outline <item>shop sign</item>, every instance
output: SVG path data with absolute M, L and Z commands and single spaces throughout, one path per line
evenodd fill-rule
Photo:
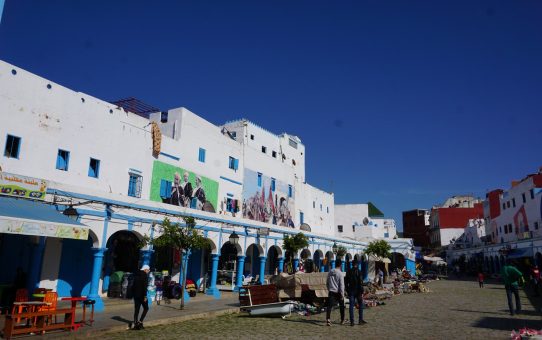
M 64 238 L 83 240 L 88 240 L 89 229 L 85 227 L 74 226 L 68 225 L 51 223 L 40 221 L 33 221 L 18 219 L 5 219 L 0 216 L 0 233 L 5 233 L 40 236 Z
M 47 185 L 47 181 L 40 179 L 32 178 L 4 172 L 0 172 L 0 195 L 43 200 L 46 195 Z
M 259 228 L 257 232 L 258 235 L 263 236 L 268 236 L 269 234 L 269 228 L 263 227 L 264 228 Z

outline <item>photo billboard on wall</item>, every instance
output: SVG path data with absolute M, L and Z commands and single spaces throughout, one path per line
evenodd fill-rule
M 211 212 L 216 212 L 218 197 L 218 182 L 176 166 L 158 161 L 154 161 L 151 183 L 150 199 L 154 201 Z
M 244 218 L 284 226 L 294 227 L 293 217 L 294 209 L 294 195 L 293 188 L 287 184 L 249 169 L 244 169 L 243 197 L 243 202 L 242 209 Z

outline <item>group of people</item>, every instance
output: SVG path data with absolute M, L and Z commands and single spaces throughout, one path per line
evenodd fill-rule
M 202 210 L 205 202 L 206 202 L 205 191 L 202 186 L 202 181 L 200 176 L 196 176 L 196 188 L 194 189 L 189 181 L 189 173 L 184 171 L 182 183 L 181 181 L 181 177 L 179 173 L 175 173 L 170 197 L 163 200 L 167 203 L 178 206 L 196 208 L 194 209 Z M 192 203 L 193 198 L 196 198 L 195 207 Z
M 331 327 L 332 323 L 330 318 L 332 309 L 335 305 L 339 304 L 340 311 L 341 325 L 346 323 L 345 318 L 345 308 L 344 297 L 347 296 L 349 300 L 349 309 L 350 325 L 354 327 L 354 308 L 357 302 L 359 309 L 358 325 L 367 324 L 363 317 L 363 294 L 364 290 L 363 285 L 363 273 L 359 270 L 357 261 L 355 258 L 351 268 L 347 270 L 346 275 L 341 271 L 341 261 L 336 261 L 335 266 L 328 274 L 326 283 L 328 291 L 328 303 L 326 311 L 326 325 Z

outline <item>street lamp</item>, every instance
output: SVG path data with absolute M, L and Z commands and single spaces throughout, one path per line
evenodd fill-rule
M 79 215 L 77 211 L 73 206 L 70 206 L 63 211 L 63 215 L 64 215 L 74 220 L 78 220 L 77 219 Z
M 233 245 L 237 245 L 239 241 L 239 237 L 235 232 L 234 230 L 230 236 L 229 235 L 229 240 Z
M 338 250 L 338 247 L 336 243 L 334 241 L 333 247 L 332 245 L 332 250 L 333 254 L 337 254 Z

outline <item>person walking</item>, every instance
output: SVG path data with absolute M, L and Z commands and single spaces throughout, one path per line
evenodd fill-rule
M 484 284 L 484 274 L 480 271 L 478 274 L 478 276 L 479 288 L 483 288 Z
M 518 288 L 518 281 L 522 278 L 522 274 L 516 267 L 512 265 L 507 261 L 506 265 L 501 269 L 501 276 L 504 282 L 509 310 L 511 315 L 517 314 L 521 312 L 521 306 Z M 514 310 L 512 300 L 512 293 L 515 297 L 516 309 L 514 313 Z
M 144 329 L 143 322 L 147 313 L 149 308 L 148 305 L 147 293 L 148 281 L 148 275 L 150 271 L 150 267 L 147 265 L 143 265 L 138 273 L 134 275 L 133 287 L 134 311 L 134 329 L 137 330 Z M 143 307 L 143 312 L 139 318 L 139 312 L 141 307 Z
M 341 261 L 337 260 L 335 264 L 335 268 L 331 270 L 328 274 L 326 283 L 328 291 L 328 303 L 326 313 L 326 322 L 327 326 L 331 326 L 331 322 L 330 318 L 332 309 L 338 302 L 340 309 L 341 324 L 345 324 L 345 317 L 344 294 L 345 290 L 344 275 L 341 271 Z
M 358 324 L 361 325 L 366 324 L 363 318 L 363 291 L 364 293 L 363 284 L 363 277 L 361 272 L 358 268 L 358 262 L 356 258 L 353 261 L 352 267 L 347 271 L 345 279 L 345 289 L 348 295 L 349 303 L 349 309 L 350 325 L 354 327 L 354 306 L 357 300 L 359 307 L 359 319 Z

